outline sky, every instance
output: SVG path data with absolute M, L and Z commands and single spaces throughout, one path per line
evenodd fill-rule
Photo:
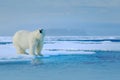
M 64 36 L 68 35 L 82 36 L 119 36 L 120 34 L 120 0 L 0 0 L 0 36 L 10 36 L 14 35 L 15 32 L 19 30 L 26 30 L 33 31 L 37 29 L 41 29 L 42 28 L 46 30 L 46 35 L 51 36 L 57 35 Z

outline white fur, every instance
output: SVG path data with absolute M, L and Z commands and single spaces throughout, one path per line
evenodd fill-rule
M 13 43 L 17 51 L 17 53 L 22 54 L 29 54 L 27 53 L 26 53 L 26 49 L 29 49 L 29 53 L 32 55 L 41 55 L 41 51 L 43 46 L 44 35 L 44 31 L 43 33 L 38 32 L 40 31 L 38 30 L 31 32 L 25 30 L 21 30 L 21 31 L 16 32 L 13 38 Z

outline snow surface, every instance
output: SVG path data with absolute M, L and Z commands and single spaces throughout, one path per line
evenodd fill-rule
M 65 36 L 67 37 L 63 36 L 62 37 L 56 36 L 52 37 L 54 36 L 49 37 L 51 36 L 45 38 L 45 42 L 43 43 L 45 43 L 43 48 L 42 53 L 45 57 L 52 55 L 61 55 L 78 54 L 95 54 L 97 50 L 98 51 L 120 51 L 120 42 L 113 42 L 109 40 L 119 40 L 120 38 L 119 36 L 115 37 L 89 37 L 91 36 L 87 37 L 73 36 L 69 37 L 71 36 Z M 1 43 L 4 42 L 10 42 L 12 43 L 5 44 L 0 44 L 0 61 L 9 60 L 19 60 L 17 61 L 22 60 L 28 60 L 32 58 L 34 58 L 34 56 L 28 55 L 24 55 L 18 54 L 17 55 L 16 50 L 13 45 L 12 42 L 12 37 L 0 37 L 0 41 Z M 102 41 L 92 41 L 94 40 L 104 40 Z M 79 41 L 81 40 L 86 40 L 84 41 Z M 86 41 L 87 40 L 89 41 Z
M 45 39 L 45 41 L 61 41 L 59 40 L 64 41 L 69 41 L 76 40 L 74 41 L 81 40 L 120 40 L 120 36 L 46 36 Z M 0 42 L 12 42 L 12 37 L 10 36 L 0 36 Z

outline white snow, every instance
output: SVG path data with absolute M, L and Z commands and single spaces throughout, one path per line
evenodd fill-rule
M 120 42 L 103 41 L 99 42 L 87 41 L 64 41 L 66 39 L 68 39 L 64 37 L 60 39 L 65 39 L 62 41 L 59 41 L 58 38 L 54 37 L 54 38 L 55 39 L 58 39 L 56 40 L 57 41 L 53 40 L 53 38 L 53 37 L 50 38 L 51 37 L 47 37 L 48 39 L 45 40 L 45 42 L 42 53 L 44 56 L 57 55 L 64 55 L 68 54 L 66 55 L 73 54 L 95 54 L 95 51 L 120 51 Z M 13 45 L 14 44 L 7 44 L 5 45 L 1 44 L 0 47 L 0 61 L 5 60 L 20 60 L 18 59 L 23 60 L 28 60 L 32 58 L 34 58 L 34 56 L 26 55 L 17 54 L 15 49 Z M 13 40 L 11 40 L 12 38 L 10 37 L 0 37 L 0 43 L 1 41 L 5 42 L 9 42 Z M 118 40 L 118 37 L 110 37 L 109 38 L 115 39 L 117 38 Z M 74 39 L 76 38 L 71 37 Z M 69 36 L 68 40 L 70 38 Z M 108 38 L 107 36 L 106 39 Z M 102 37 L 101 39 L 103 39 Z
M 119 39 L 120 41 L 120 36 L 46 36 L 45 39 L 46 41 L 50 41 L 63 40 L 101 40 L 110 39 L 114 40 Z M 12 37 L 8 36 L 0 36 L 0 42 L 12 42 Z

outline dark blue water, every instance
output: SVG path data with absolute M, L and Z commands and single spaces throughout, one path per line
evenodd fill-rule
M 96 51 L 96 54 L 86 55 L 88 54 L 70 55 L 62 55 L 43 57 L 37 57 L 28 61 L 26 60 L 27 61 L 3 62 L 5 63 L 1 62 L 0 65 L 0 79 L 3 80 L 120 80 L 120 52 L 110 52 Z

